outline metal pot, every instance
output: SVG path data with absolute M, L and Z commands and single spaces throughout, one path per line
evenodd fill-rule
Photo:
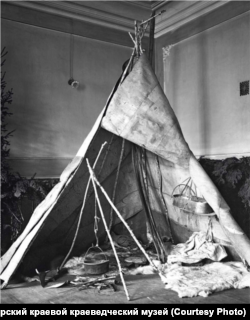
M 84 258 L 83 263 L 85 272 L 88 274 L 96 275 L 105 273 L 109 271 L 109 261 L 107 257 L 104 253 L 100 247 L 96 246 L 94 247 L 90 247 L 87 251 Z M 95 249 L 93 248 L 98 248 L 101 252 L 104 258 L 104 259 L 101 260 L 94 257 L 87 257 L 88 254 L 90 249 Z M 97 255 L 100 256 L 100 255 L 101 254 Z

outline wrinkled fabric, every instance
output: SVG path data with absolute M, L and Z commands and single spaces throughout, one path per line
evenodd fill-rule
M 172 249 L 167 261 L 169 263 L 177 263 L 177 262 L 190 264 L 199 262 L 204 259 L 209 259 L 215 261 L 220 261 L 225 258 L 227 254 L 223 246 L 222 246 L 213 242 L 212 243 L 212 239 L 207 233 L 199 231 L 201 232 L 196 232 L 192 234 L 192 235 L 187 242 L 182 244 L 178 244 Z
M 149 62 L 144 54 L 143 54 L 133 67 L 133 69 L 115 93 L 111 101 L 101 124 L 103 128 L 136 144 L 172 162 L 184 167 L 188 168 L 191 152 L 184 138 L 178 121 L 175 114 L 156 77 Z

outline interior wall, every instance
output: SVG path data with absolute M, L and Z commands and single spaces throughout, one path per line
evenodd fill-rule
M 157 75 L 161 79 L 166 94 L 178 118 L 186 140 L 196 156 L 207 156 L 213 158 L 224 158 L 232 156 L 250 156 L 250 95 L 240 96 L 240 82 L 249 80 L 250 76 L 250 11 L 230 19 L 177 43 L 168 43 L 169 35 L 167 34 L 156 40 L 156 65 Z M 174 32 L 178 35 L 178 29 Z M 189 29 L 192 30 L 192 24 Z
M 7 88 L 13 88 L 13 102 L 11 106 L 12 115 L 8 120 L 8 130 L 15 130 L 11 139 L 10 163 L 14 171 L 18 171 L 22 175 L 28 177 L 36 173 L 36 177 L 58 177 L 67 164 L 71 161 L 92 127 L 97 117 L 104 106 L 111 91 L 121 73 L 122 64 L 130 57 L 131 49 L 127 47 L 77 36 L 73 36 L 74 42 L 72 53 L 73 77 L 81 83 L 78 89 L 71 88 L 68 84 L 70 76 L 70 34 L 42 28 L 13 21 L 2 19 L 2 46 L 7 48 L 8 53 L 4 69 L 6 73 Z

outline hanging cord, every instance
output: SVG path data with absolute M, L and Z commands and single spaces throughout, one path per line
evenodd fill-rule
M 150 205 L 149 200 L 147 193 L 146 187 L 144 182 L 143 175 L 146 176 L 146 166 L 143 162 L 142 156 L 142 152 L 146 151 L 141 149 L 141 148 L 134 145 L 132 151 L 132 155 L 136 179 L 141 200 L 147 219 L 150 229 L 150 230 L 157 253 L 159 259 L 163 262 L 165 262 L 167 257 L 165 248 L 162 241 L 157 229 L 152 212 Z M 145 158 L 144 156 L 144 160 L 145 162 Z
M 171 228 L 171 224 L 169 215 L 167 206 L 163 195 L 162 186 L 162 176 L 160 166 L 159 157 L 156 155 L 155 157 L 156 161 L 158 177 L 158 184 L 159 188 L 158 190 L 160 198 L 164 207 L 167 219 L 167 221 L 169 229 L 170 235 L 170 239 L 173 245 L 174 243 L 174 241 Z
M 73 79 L 73 64 L 74 48 L 74 41 L 73 34 L 70 34 L 70 79 Z
M 59 269 L 60 270 L 64 265 L 72 251 L 73 247 L 74 247 L 75 243 L 78 233 L 80 226 L 82 216 L 83 212 L 83 211 L 85 207 L 87 196 L 91 179 L 91 177 L 89 177 L 85 191 L 83 202 L 80 212 L 77 226 L 75 234 L 70 248 Z M 98 154 L 93 166 L 94 169 L 96 165 L 99 158 L 104 147 L 107 143 L 108 142 L 104 142 L 101 147 Z
M 122 144 L 120 156 L 118 165 L 117 170 L 115 181 L 112 197 L 112 201 L 114 204 L 115 200 L 117 186 L 120 170 L 121 165 L 124 153 L 125 139 L 123 139 L 122 142 Z M 111 230 L 113 222 L 113 208 L 111 205 L 110 214 L 109 231 Z

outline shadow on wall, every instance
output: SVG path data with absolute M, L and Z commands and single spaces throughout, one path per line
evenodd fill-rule
M 177 43 L 169 46 L 169 52 L 164 62 L 164 73 L 165 91 L 177 116 L 185 138 L 190 145 L 192 150 L 196 153 L 201 154 L 208 154 L 211 147 L 211 127 L 210 123 L 211 119 L 210 110 L 210 97 L 209 66 L 209 53 L 206 48 L 208 47 L 208 35 L 205 31 L 203 34 Z
M 208 79 L 208 56 L 207 58 L 208 53 L 205 48 L 207 48 L 207 34 L 208 33 L 204 32 L 202 37 L 198 37 L 199 41 L 198 44 L 199 50 L 199 54 L 198 65 L 199 77 L 197 82 L 198 86 L 198 91 L 200 100 L 199 103 L 199 123 L 200 127 L 199 128 L 200 144 L 206 155 L 209 149 L 210 151 L 210 138 L 209 140 L 210 135 L 209 120 L 210 119 L 209 114 L 209 101 L 208 88 L 209 84 Z

